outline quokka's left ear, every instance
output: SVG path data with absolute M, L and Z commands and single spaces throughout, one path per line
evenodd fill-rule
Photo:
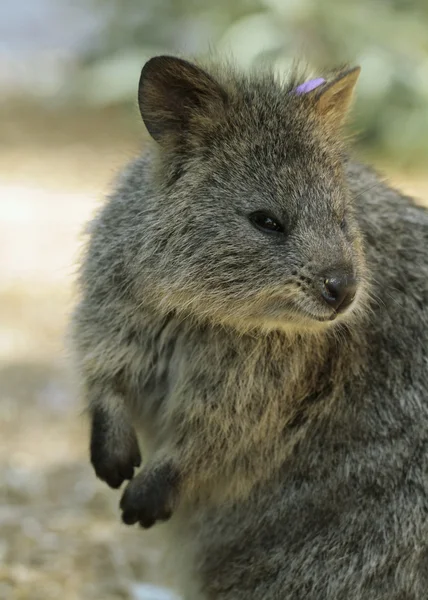
M 320 118 L 328 125 L 335 127 L 341 127 L 346 119 L 353 97 L 355 86 L 361 70 L 359 66 L 341 72 L 332 81 L 327 81 L 309 93 L 314 95 L 316 99 L 315 104 L 315 109 Z

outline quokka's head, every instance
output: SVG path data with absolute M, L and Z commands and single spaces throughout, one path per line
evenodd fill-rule
M 281 83 L 271 74 L 241 76 L 229 68 L 204 69 L 178 58 L 161 56 L 149 60 L 142 69 L 138 96 L 141 115 L 156 146 L 152 184 L 157 191 L 149 202 L 144 231 L 146 267 L 151 264 L 153 289 L 160 306 L 246 329 L 255 327 L 272 328 L 316 329 L 350 319 L 362 309 L 365 273 L 360 235 L 354 214 L 351 195 L 344 175 L 344 152 L 341 129 L 349 107 L 360 68 L 343 69 L 326 78 L 303 82 L 294 74 L 287 83 Z

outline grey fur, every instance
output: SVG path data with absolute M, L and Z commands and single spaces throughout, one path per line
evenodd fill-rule
M 382 182 L 374 172 L 348 158 L 339 127 L 353 83 L 344 71 L 331 77 L 331 85 L 299 97 L 291 92 L 301 80 L 297 75 L 281 86 L 270 74 L 243 76 L 226 67 L 211 67 L 210 76 L 187 63 L 163 57 L 146 66 L 140 84 L 140 109 L 155 142 L 124 171 L 112 194 L 91 225 L 80 277 L 81 298 L 73 316 L 72 335 L 83 395 L 93 419 L 92 460 L 98 475 L 116 488 L 140 463 L 135 431 L 142 435 L 144 469 L 129 483 L 121 502 L 125 521 L 149 526 L 164 519 L 182 576 L 181 592 L 186 600 L 426 600 L 428 588 L 428 212 Z M 352 307 L 332 320 L 315 320 L 335 316 L 318 297 L 322 278 L 339 270 L 353 271 L 359 283 Z M 267 209 L 285 223 L 286 236 L 260 233 L 247 219 L 248 212 Z

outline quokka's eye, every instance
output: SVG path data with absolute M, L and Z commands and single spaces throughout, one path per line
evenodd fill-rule
M 342 231 L 346 230 L 347 226 L 346 218 L 344 217 L 343 217 L 340 223 L 340 227 Z
M 258 229 L 263 232 L 268 233 L 283 233 L 284 229 L 283 225 L 276 219 L 272 216 L 262 211 L 257 211 L 250 214 L 249 217 L 250 222 Z

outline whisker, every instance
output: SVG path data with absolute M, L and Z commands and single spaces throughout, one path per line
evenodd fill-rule
M 371 190 L 380 185 L 382 185 L 382 182 L 380 181 L 375 182 L 375 183 L 361 191 L 354 196 L 353 195 L 353 200 L 357 200 L 359 198 L 364 194 Z

